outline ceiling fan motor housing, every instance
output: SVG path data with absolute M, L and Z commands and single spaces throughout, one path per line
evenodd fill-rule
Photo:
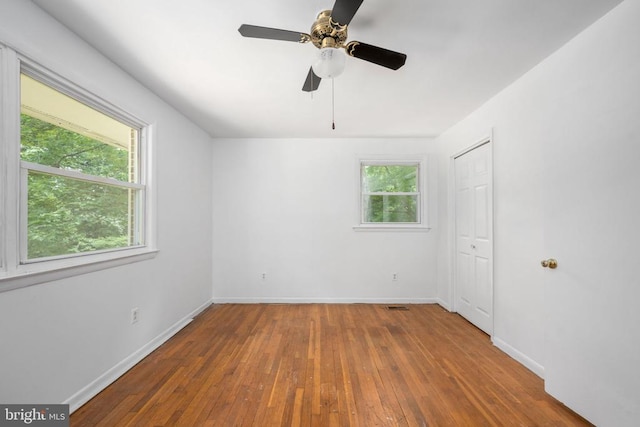
M 347 25 L 342 26 L 332 21 L 331 16 L 331 10 L 325 10 L 320 13 L 311 28 L 310 34 L 312 43 L 318 48 L 329 47 L 335 47 L 333 48 L 343 47 L 347 39 Z

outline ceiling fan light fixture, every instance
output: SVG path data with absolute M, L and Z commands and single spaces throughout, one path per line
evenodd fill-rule
M 338 76 L 344 71 L 346 62 L 346 54 L 342 48 L 328 47 L 324 47 L 318 50 L 318 51 L 312 67 L 315 74 L 323 79 L 334 78 Z

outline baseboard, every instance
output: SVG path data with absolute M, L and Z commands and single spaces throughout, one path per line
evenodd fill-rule
M 293 298 L 253 297 L 249 298 L 241 297 L 221 297 L 213 299 L 213 303 L 218 304 L 311 304 L 315 303 L 320 304 L 355 304 L 359 303 L 368 304 L 435 304 L 439 302 L 434 298 Z
M 446 310 L 450 312 L 452 311 L 452 310 L 449 304 L 440 298 L 436 298 L 435 301 L 435 302 Z
M 500 339 L 494 336 L 492 339 L 493 344 L 498 348 L 520 363 L 526 367 L 541 378 L 544 379 L 544 367 L 535 361 L 516 349 Z
M 195 316 L 211 305 L 212 301 L 208 301 L 177 322 L 165 331 L 113 367 L 62 403 L 70 405 L 70 413 L 72 413 L 98 394 L 143 359 L 191 322 Z

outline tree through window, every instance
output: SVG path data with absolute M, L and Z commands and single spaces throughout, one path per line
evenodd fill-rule
M 420 180 L 420 162 L 361 162 L 360 184 L 361 192 L 361 224 L 420 224 L 421 189 Z
M 21 77 L 21 180 L 24 189 L 22 221 L 26 226 L 23 232 L 23 261 L 136 246 L 143 244 L 144 237 L 141 218 L 144 202 L 144 186 L 140 183 L 139 150 L 140 130 L 91 107 L 23 73 Z

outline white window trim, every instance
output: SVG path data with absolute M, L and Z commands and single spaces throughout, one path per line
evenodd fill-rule
M 427 232 L 431 229 L 428 225 L 427 204 L 428 195 L 427 188 L 428 163 L 426 155 L 410 155 L 398 157 L 383 155 L 368 155 L 366 156 L 358 156 L 356 164 L 356 192 L 358 200 L 356 217 L 357 225 L 352 226 L 354 231 L 395 232 Z M 419 221 L 416 223 L 366 223 L 362 221 L 363 199 L 361 176 L 361 169 L 363 164 L 370 165 L 385 165 L 390 164 L 399 165 L 403 164 L 412 165 L 418 164 L 419 168 L 419 174 L 418 181 L 420 200 L 418 208 Z M 405 193 L 411 195 L 416 193 Z M 395 194 L 405 194 L 403 193 L 392 193 Z M 385 193 L 375 193 L 383 195 Z
M 0 44 L 0 126 L 1 132 L 0 172 L 0 292 L 52 281 L 154 258 L 157 252 L 156 241 L 156 195 L 153 138 L 156 125 L 139 119 L 107 101 L 91 93 L 11 49 Z M 21 65 L 32 75 L 63 93 L 71 94 L 77 99 L 126 123 L 140 128 L 140 154 L 142 161 L 140 184 L 130 184 L 137 188 L 143 187 L 145 203 L 143 216 L 145 245 L 104 251 L 99 251 L 62 257 L 43 258 L 21 264 L 21 230 L 20 206 L 21 200 L 20 175 L 22 168 L 19 151 L 20 131 L 20 81 Z M 27 164 L 35 169 L 41 169 L 47 166 Z M 66 174 L 75 172 L 56 171 L 57 174 Z

